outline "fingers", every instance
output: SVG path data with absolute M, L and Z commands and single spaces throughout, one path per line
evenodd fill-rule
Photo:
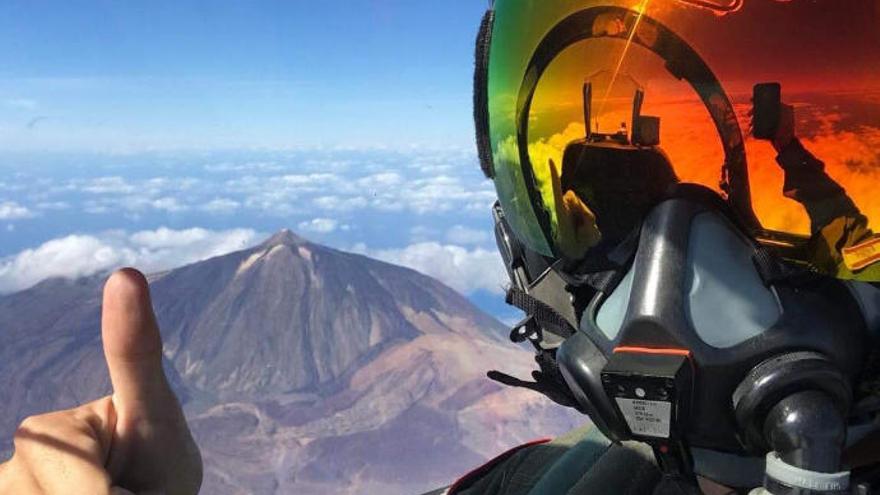
M 192 495 L 198 492 L 202 474 L 201 458 L 187 426 L 183 412 L 165 377 L 162 367 L 162 344 L 158 326 L 152 308 L 147 280 L 139 271 L 128 268 L 114 273 L 105 284 L 102 318 L 102 335 L 105 355 L 114 391 L 113 400 L 118 415 L 111 453 L 106 466 L 114 482 L 119 486 L 137 493 L 161 493 L 171 495 Z
M 112 274 L 105 286 L 102 319 L 102 335 L 105 355 L 115 395 L 73 409 L 32 417 L 23 422 L 15 436 L 15 455 L 9 463 L 0 466 L 0 492 L 51 495 L 132 495 L 123 486 L 138 493 L 160 493 L 172 495 L 195 495 L 201 483 L 202 465 L 198 450 L 187 427 L 182 411 L 165 378 L 162 368 L 162 343 L 151 304 L 147 283 L 142 274 L 131 268 Z
M 558 212 L 561 209 L 563 201 L 562 202 L 563 194 L 561 180 L 559 171 L 557 170 L 555 162 L 552 159 L 548 160 L 548 165 L 551 177 L 551 184 L 555 207 Z
M 579 248 L 581 257 L 585 253 L 587 249 L 598 244 L 601 239 L 601 234 L 598 228 L 596 218 L 594 214 L 583 202 L 574 191 L 567 191 L 564 197 L 564 204 L 572 224 L 576 244 Z
M 781 152 L 795 137 L 795 127 L 794 106 L 786 104 L 781 104 L 780 108 L 779 123 L 775 134 L 772 141 L 773 145 L 777 152 Z
M 120 414 L 128 418 L 135 416 L 139 418 L 159 414 L 169 406 L 177 408 L 177 403 L 167 384 L 162 367 L 162 341 L 152 308 L 148 285 L 144 276 L 136 270 L 127 268 L 114 273 L 105 283 L 102 314 L 102 337 L 105 357 L 109 370 L 114 393 L 114 401 Z
M 28 487 L 26 491 L 16 490 L 16 493 L 41 493 L 45 495 L 77 494 L 104 495 L 110 493 L 110 478 L 104 467 L 111 445 L 112 434 L 116 419 L 111 399 L 106 397 L 74 409 L 30 417 L 24 420 L 14 436 L 15 454 L 8 469 L 14 486 L 21 488 Z
M 557 217 L 557 222 L 556 241 L 565 255 L 573 257 L 571 251 L 571 246 L 574 235 L 573 228 L 565 206 L 564 195 L 561 182 L 560 173 L 557 169 L 555 162 L 551 159 L 548 164 L 554 201 L 554 207 Z
M 795 111 L 793 106 L 788 104 L 781 104 L 780 109 L 780 116 L 781 126 L 784 126 L 790 132 L 794 133 L 795 129 Z
M 563 192 L 559 172 L 551 159 L 549 165 L 553 190 L 554 200 L 557 217 L 557 242 L 564 255 L 572 259 L 580 259 L 588 249 L 598 243 L 601 238 L 596 222 L 595 216 L 572 189 Z

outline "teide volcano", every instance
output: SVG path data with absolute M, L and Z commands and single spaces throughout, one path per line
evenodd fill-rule
M 205 494 L 415 493 L 448 483 L 480 462 L 520 442 L 565 431 L 584 419 L 528 391 L 502 388 L 485 378 L 485 371 L 495 368 L 526 376 L 532 365 L 530 354 L 505 341 L 503 327 L 446 286 L 414 271 L 311 243 L 284 230 L 258 246 L 148 277 L 165 344 L 166 368 L 182 400 L 206 461 Z M 103 276 L 72 281 L 55 279 L 0 299 L 0 387 L 7 399 L 0 403 L 0 425 L 7 455 L 14 426 L 26 415 L 69 406 L 108 393 L 109 387 L 99 342 L 100 294 Z

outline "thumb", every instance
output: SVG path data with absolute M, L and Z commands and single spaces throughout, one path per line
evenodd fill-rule
M 564 206 L 563 197 L 563 193 L 560 174 L 553 159 L 548 159 L 548 166 L 551 178 L 551 184 L 555 210 L 560 213 Z
M 554 162 L 550 159 L 549 164 L 555 206 L 557 217 L 556 241 L 563 255 L 574 260 L 580 259 L 590 247 L 598 243 L 601 236 L 596 225 L 595 214 L 584 204 L 573 190 L 563 191 L 559 172 Z
M 166 381 L 162 367 L 162 341 L 152 308 L 148 285 L 144 275 L 132 268 L 126 268 L 113 273 L 104 286 L 102 317 L 102 336 L 104 352 L 114 392 L 113 401 L 120 416 L 151 417 L 169 406 L 178 407 Z

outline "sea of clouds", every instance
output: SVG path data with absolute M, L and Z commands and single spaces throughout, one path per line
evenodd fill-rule
M 286 227 L 311 240 L 419 270 L 466 294 L 487 294 L 497 297 L 505 283 L 505 272 L 494 246 L 490 210 L 496 194 L 491 183 L 483 178 L 471 150 L 389 149 L 336 149 L 308 150 L 107 154 L 56 154 L 0 155 L 0 243 L 0 294 L 22 290 L 51 277 L 75 278 L 105 272 L 121 266 L 135 266 L 147 272 L 161 271 L 258 244 L 273 232 Z

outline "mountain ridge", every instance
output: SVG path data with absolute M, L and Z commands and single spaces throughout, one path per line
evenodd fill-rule
M 240 493 L 411 493 L 439 486 L 516 443 L 564 431 L 584 420 L 529 391 L 504 388 L 484 377 L 492 367 L 526 376 L 533 364 L 530 354 L 503 340 L 504 327 L 446 285 L 413 270 L 315 244 L 285 229 L 256 246 L 149 276 L 154 306 L 163 336 L 165 366 L 204 454 L 206 469 L 205 493 L 227 494 Z M 71 406 L 107 393 L 109 386 L 100 346 L 100 297 L 103 275 L 83 279 L 44 281 L 25 291 L 0 297 L 0 388 L 9 391 L 9 400 L 0 405 L 0 428 L 7 439 L 24 415 Z

